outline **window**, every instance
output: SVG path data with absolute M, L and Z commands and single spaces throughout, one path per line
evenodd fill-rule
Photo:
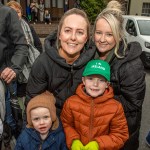
M 142 12 L 141 16 L 142 15 L 143 16 L 150 16 L 150 3 L 143 3 Z
M 130 34 L 134 36 L 137 36 L 137 33 L 134 22 L 132 22 L 134 21 L 129 19 L 127 22 L 126 27 L 126 31 Z
M 137 21 L 139 28 L 141 36 L 142 35 L 146 35 L 150 36 L 150 20 L 139 20 Z

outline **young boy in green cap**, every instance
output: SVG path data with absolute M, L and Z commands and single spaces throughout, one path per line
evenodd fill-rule
M 76 94 L 67 99 L 64 104 L 63 109 L 61 114 L 61 118 L 66 136 L 66 140 L 68 148 L 72 150 L 119 150 L 124 144 L 129 137 L 127 123 L 121 103 L 115 100 L 112 87 L 110 85 L 110 67 L 108 63 L 102 60 L 91 60 L 86 66 L 83 74 L 82 81 L 84 82 L 79 85 L 76 91 Z

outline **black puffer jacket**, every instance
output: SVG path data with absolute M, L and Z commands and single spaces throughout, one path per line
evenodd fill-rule
M 137 150 L 139 142 L 138 144 L 139 131 L 141 122 L 141 118 L 142 106 L 144 100 L 145 94 L 145 74 L 143 65 L 141 61 L 140 56 L 142 52 L 140 44 L 136 42 L 133 42 L 128 44 L 126 51 L 125 57 L 121 59 L 118 58 L 114 55 L 109 63 L 111 67 L 111 86 L 112 84 L 114 90 L 115 98 L 116 99 L 122 103 L 124 109 L 128 124 L 130 136 L 123 149 L 124 150 Z M 123 54 L 123 43 L 120 43 L 119 54 Z
M 47 90 L 53 93 L 56 98 L 56 107 L 61 109 L 65 100 L 70 96 L 73 95 L 78 85 L 81 83 L 82 75 L 83 70 L 88 61 L 92 59 L 95 53 L 95 49 L 91 48 L 90 46 L 87 50 L 83 49 L 81 53 L 79 58 L 71 65 L 67 64 L 64 58 L 60 57 L 56 48 L 51 46 L 51 44 L 54 44 L 55 39 L 56 38 L 51 35 L 45 40 L 45 49 L 46 51 L 39 56 L 35 62 L 32 68 L 28 82 L 27 87 L 27 91 L 26 104 L 31 98 L 44 91 Z
M 11 67 L 17 74 L 23 69 L 21 67 L 23 66 L 27 58 L 28 52 L 28 47 L 24 36 L 23 31 L 21 27 L 21 24 L 18 18 L 17 14 L 14 10 L 9 7 L 5 6 L 4 7 L 0 1 L 0 71 L 7 67 Z
M 142 105 L 144 100 L 145 92 L 145 74 L 143 65 L 140 58 L 141 52 L 141 47 L 139 43 L 135 42 L 128 44 L 128 46 L 126 50 L 125 58 L 121 59 L 117 59 L 115 56 L 110 63 L 111 67 L 111 82 L 113 86 L 116 97 L 116 98 L 120 100 L 123 105 L 125 113 L 128 113 L 138 111 L 142 109 Z M 122 45 L 121 44 L 119 51 L 120 54 L 123 50 L 122 47 L 124 46 Z

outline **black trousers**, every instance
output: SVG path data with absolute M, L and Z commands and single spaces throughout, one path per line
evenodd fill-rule
M 127 119 L 128 126 L 129 132 L 129 138 L 126 142 L 121 150 L 138 150 L 139 146 L 139 138 L 140 130 L 141 122 L 141 118 L 142 112 L 140 111 L 136 111 L 138 112 L 133 112 L 127 115 L 126 119 Z

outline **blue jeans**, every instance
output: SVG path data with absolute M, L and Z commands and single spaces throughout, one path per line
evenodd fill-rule
M 12 130 L 15 130 L 16 128 L 16 122 L 14 118 L 13 118 L 10 102 L 11 98 L 9 89 L 7 86 L 6 92 L 5 103 L 6 109 L 5 120 L 9 126 L 10 126 Z M 16 93 L 17 87 L 17 86 L 16 82 L 12 83 L 13 85 L 14 90 Z

